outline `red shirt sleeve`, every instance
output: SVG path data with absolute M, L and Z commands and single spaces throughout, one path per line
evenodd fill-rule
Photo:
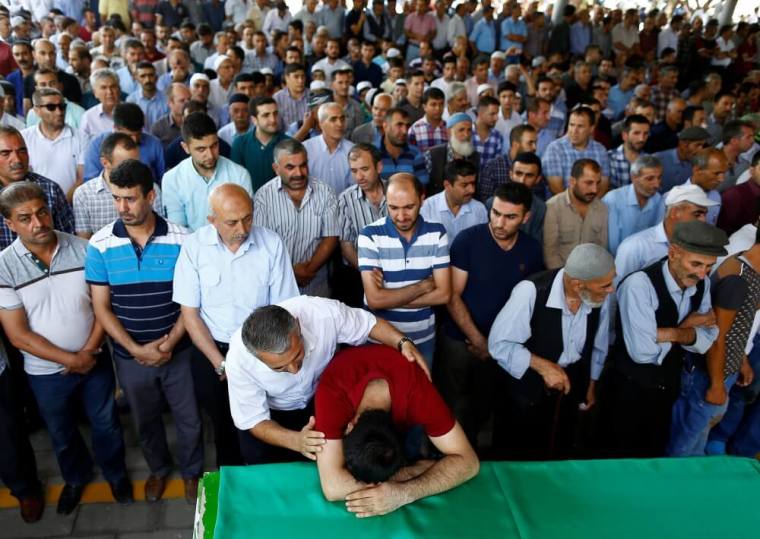
M 412 389 L 408 406 L 408 420 L 411 425 L 418 424 L 423 426 L 427 435 L 431 437 L 440 437 L 451 431 L 455 424 L 455 417 L 444 401 L 437 390 L 420 369 L 414 369 Z

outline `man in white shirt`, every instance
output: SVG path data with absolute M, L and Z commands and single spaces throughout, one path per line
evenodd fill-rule
M 59 185 L 70 201 L 77 186 L 81 184 L 83 179 L 84 157 L 87 142 L 84 135 L 65 123 L 65 114 L 66 104 L 60 91 L 52 88 L 41 88 L 33 94 L 34 109 L 41 120 L 38 125 L 24 129 L 22 133 L 28 149 L 31 167 L 35 172 L 51 179 Z
M 661 30 L 658 35 L 657 46 L 657 56 L 659 59 L 666 48 L 671 48 L 677 52 L 678 50 L 678 35 L 680 32 L 683 21 L 683 16 L 679 14 L 672 16 L 669 26 Z
M 410 340 L 387 322 L 362 309 L 354 309 L 334 300 L 305 296 L 298 296 L 273 305 L 257 308 L 231 337 L 225 368 L 227 373 L 231 413 L 236 426 L 240 431 L 241 452 L 246 463 L 253 464 L 294 458 L 292 450 L 314 461 L 325 443 L 324 433 L 314 431 L 313 399 L 318 379 L 331 360 L 339 343 L 359 345 L 370 339 L 398 349 L 409 361 L 414 361 L 427 373 L 427 368 L 421 354 Z

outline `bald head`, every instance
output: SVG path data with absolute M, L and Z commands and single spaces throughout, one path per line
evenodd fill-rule
M 218 216 L 233 207 L 247 208 L 252 211 L 252 200 L 247 191 L 239 185 L 231 183 L 225 183 L 214 188 L 209 196 L 208 203 L 210 216 Z
M 234 252 L 249 237 L 253 219 L 253 203 L 247 191 L 238 185 L 230 183 L 226 183 L 216 187 L 211 193 L 208 200 L 209 212 L 208 221 L 216 230 L 224 245 Z
M 423 186 L 415 176 L 409 173 L 396 173 L 388 178 L 387 191 L 401 192 L 401 191 L 413 193 L 417 195 L 417 197 L 421 199 L 423 192 Z

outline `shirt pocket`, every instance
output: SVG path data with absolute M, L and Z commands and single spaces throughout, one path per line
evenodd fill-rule
M 220 306 L 228 302 L 232 299 L 225 288 L 222 284 L 221 273 L 218 268 L 210 265 L 200 267 L 199 272 L 201 295 L 201 304 L 208 306 Z
M 243 286 L 236 287 L 235 296 L 236 304 L 245 309 L 249 313 L 257 307 L 268 305 L 270 303 L 269 284 L 264 275 L 258 272 L 255 272 L 247 277 Z

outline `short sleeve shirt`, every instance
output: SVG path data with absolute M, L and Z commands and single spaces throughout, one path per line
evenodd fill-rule
M 418 365 L 409 361 L 401 354 L 389 347 L 382 345 L 368 345 L 343 350 L 336 355 L 322 375 L 315 397 L 316 430 L 323 432 L 327 439 L 341 439 L 348 424 L 354 417 L 367 385 L 371 380 L 382 379 L 387 381 L 391 396 L 391 412 L 394 424 L 401 430 L 407 430 L 414 426 L 421 425 L 429 437 L 439 437 L 448 433 L 455 425 L 454 417 L 435 388 Z

